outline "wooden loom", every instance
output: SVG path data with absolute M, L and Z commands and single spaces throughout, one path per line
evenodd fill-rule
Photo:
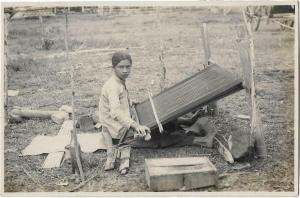
M 243 89 L 242 84 L 243 80 L 235 76 L 235 75 L 216 64 L 214 64 L 188 78 L 165 90 L 157 95 L 153 96 L 153 101 L 159 121 L 164 124 L 177 118 L 199 107 L 204 106 L 212 102 L 234 93 L 239 90 Z M 148 126 L 150 129 L 154 129 L 158 127 L 152 109 L 149 99 L 137 105 L 136 109 L 140 124 Z
M 237 27 L 237 40 L 243 73 L 243 79 L 238 78 L 233 74 L 214 63 L 210 59 L 210 50 L 207 38 L 206 25 L 203 24 L 202 32 L 205 60 L 205 69 L 190 77 L 165 90 L 157 95 L 153 97 L 152 106 L 149 98 L 136 106 L 137 115 L 141 124 L 147 126 L 151 129 L 155 129 L 161 124 L 165 124 L 185 114 L 202 106 L 213 104 L 214 108 L 217 108 L 216 102 L 217 100 L 232 94 L 242 89 L 246 89 L 246 96 L 250 110 L 251 117 L 250 142 L 253 142 L 254 146 L 259 157 L 265 158 L 267 156 L 266 151 L 266 146 L 264 141 L 262 124 L 260 116 L 258 111 L 254 78 L 255 72 L 255 68 L 253 38 L 249 22 L 246 19 L 244 9 L 243 13 L 245 25 Z M 224 154 L 229 152 L 227 149 L 221 149 Z M 231 153 L 229 158 L 232 158 Z M 234 160 L 228 160 L 231 162 Z

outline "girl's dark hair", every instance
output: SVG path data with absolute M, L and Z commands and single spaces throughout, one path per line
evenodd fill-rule
M 125 59 L 129 60 L 130 64 L 132 64 L 132 60 L 130 55 L 128 53 L 124 52 L 115 52 L 112 57 L 112 66 L 114 67 L 120 62 L 123 60 L 127 60 Z

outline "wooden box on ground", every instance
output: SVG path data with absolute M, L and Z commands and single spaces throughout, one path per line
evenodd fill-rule
M 217 171 L 215 167 L 209 160 L 207 157 L 187 157 L 185 158 L 167 158 L 149 159 L 145 159 L 145 169 L 146 179 L 147 183 L 151 190 L 156 191 L 166 191 L 184 189 L 191 189 L 214 185 L 216 184 L 217 180 Z

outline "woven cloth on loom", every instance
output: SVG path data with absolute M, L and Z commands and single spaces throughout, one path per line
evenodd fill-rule
M 165 90 L 157 95 L 153 96 L 153 102 L 160 122 L 164 124 L 198 108 L 218 99 L 222 98 L 242 89 L 242 80 L 235 75 L 221 67 L 215 64 L 213 64 L 203 70 Z M 157 128 L 157 124 L 155 119 L 149 98 L 136 106 L 136 109 L 140 124 L 148 126 L 151 129 Z

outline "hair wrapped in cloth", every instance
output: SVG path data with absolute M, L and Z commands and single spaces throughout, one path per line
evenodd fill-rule
M 123 60 L 127 60 L 125 59 L 129 60 L 130 64 L 132 64 L 132 60 L 130 55 L 128 53 L 124 52 L 115 52 L 112 57 L 112 66 L 114 67 Z

